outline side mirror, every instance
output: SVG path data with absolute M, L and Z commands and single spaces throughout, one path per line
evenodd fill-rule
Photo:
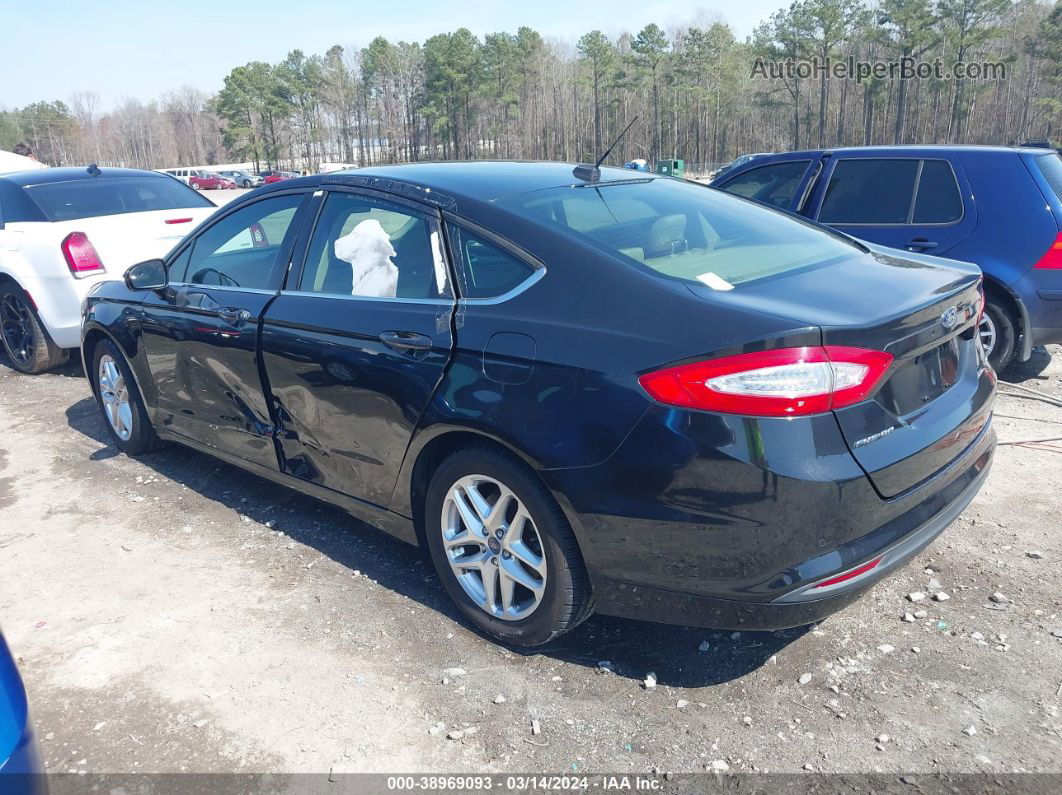
M 141 262 L 132 266 L 125 272 L 124 279 L 128 288 L 135 291 L 146 290 L 158 290 L 166 287 L 168 283 L 168 275 L 164 261 L 160 259 L 153 259 Z

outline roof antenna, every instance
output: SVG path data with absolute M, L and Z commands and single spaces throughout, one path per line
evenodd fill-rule
M 573 171 L 573 175 L 578 179 L 592 183 L 600 181 L 600 166 L 605 159 L 609 156 L 615 147 L 623 138 L 639 117 L 635 116 L 597 161 L 593 167 L 586 165 L 578 165 Z
M 88 174 L 93 177 L 99 177 L 102 173 L 97 164 L 93 163 L 86 168 Z

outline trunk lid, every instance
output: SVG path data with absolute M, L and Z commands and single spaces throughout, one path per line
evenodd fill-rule
M 974 265 L 871 245 L 871 252 L 823 266 L 743 285 L 725 293 L 697 287 L 689 288 L 705 297 L 819 325 L 824 344 L 883 350 L 893 355 L 893 364 L 879 389 L 869 400 L 834 412 L 849 449 L 881 496 L 889 499 L 921 483 L 949 464 L 974 440 L 989 420 L 995 378 L 984 358 L 976 328 L 980 299 L 980 270 Z
M 217 208 L 204 207 L 149 211 L 85 218 L 48 224 L 59 242 L 72 232 L 79 231 L 86 234 L 98 253 L 108 274 L 117 279 L 130 266 L 144 260 L 163 257 Z

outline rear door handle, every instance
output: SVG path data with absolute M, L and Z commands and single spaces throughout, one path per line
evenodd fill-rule
M 905 247 L 912 250 L 922 249 L 923 250 L 933 248 L 939 246 L 938 242 L 930 241 L 924 238 L 915 238 L 908 242 Z
M 223 308 L 217 311 L 218 317 L 224 322 L 235 328 L 243 326 L 251 317 L 250 312 L 244 309 L 231 307 L 227 308 Z
M 424 351 L 429 350 L 432 346 L 432 338 L 426 335 L 413 332 L 403 331 L 386 331 L 379 334 L 379 339 L 390 347 L 399 350 L 409 350 Z

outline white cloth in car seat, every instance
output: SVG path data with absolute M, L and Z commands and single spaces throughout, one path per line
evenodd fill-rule
M 357 224 L 351 232 L 335 241 L 334 248 L 336 257 L 351 264 L 352 270 L 352 285 L 351 294 L 357 296 L 396 297 L 399 270 L 391 259 L 396 253 L 386 232 L 377 219 L 367 219 Z

